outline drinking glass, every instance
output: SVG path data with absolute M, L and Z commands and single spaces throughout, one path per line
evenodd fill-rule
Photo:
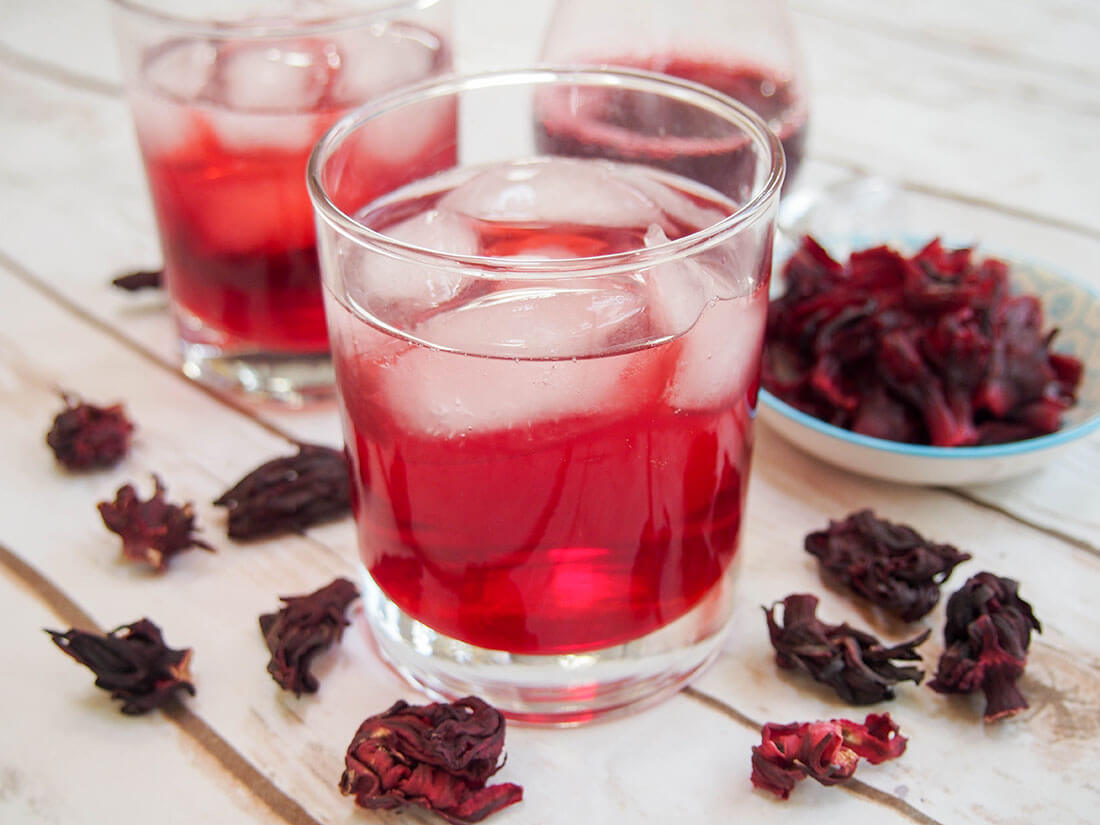
M 625 66 L 652 70 L 701 83 L 743 102 L 761 116 L 781 139 L 786 155 L 788 189 L 796 174 L 803 155 L 809 118 L 803 63 L 784 0 L 688 0 L 674 3 L 667 0 L 634 0 L 628 4 L 613 0 L 556 0 L 542 52 L 543 59 L 556 64 Z
M 331 391 L 332 375 L 324 317 L 312 211 L 305 183 L 305 164 L 313 144 L 345 111 L 396 87 L 447 71 L 451 64 L 449 4 L 443 0 L 360 2 L 352 0 L 112 0 L 116 33 L 164 258 L 165 281 L 180 339 L 184 373 L 206 382 L 292 402 Z M 387 190 L 402 159 L 400 143 L 429 149 L 433 142 L 452 140 L 454 124 L 437 123 L 433 135 L 402 137 L 372 169 L 369 186 L 376 195 Z
M 478 694 L 515 718 L 538 723 L 575 723 L 651 702 L 676 690 L 716 655 L 729 617 L 750 458 L 776 207 L 784 169 L 779 141 L 752 112 L 707 89 L 645 72 L 531 69 L 444 79 L 386 97 L 345 117 L 319 142 L 309 167 L 340 409 L 351 466 L 367 620 L 382 654 L 407 678 L 439 697 Z M 376 200 L 360 178 L 393 133 L 459 112 L 451 167 L 406 167 L 406 184 Z M 558 152 L 543 124 L 571 118 L 584 125 L 612 122 L 581 156 Z M 664 160 L 684 149 L 737 162 L 721 164 L 670 170 Z

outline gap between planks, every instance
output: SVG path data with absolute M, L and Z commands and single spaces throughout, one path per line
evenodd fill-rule
M 324 825 L 291 797 L 286 794 L 203 719 L 182 703 L 175 701 L 162 708 L 163 714 L 266 807 L 288 825 Z M 107 632 L 58 586 L 4 545 L 0 543 L 0 565 L 17 581 L 21 583 L 62 621 L 72 627 L 102 633 Z
M 853 778 L 843 783 L 838 787 L 852 794 L 889 808 L 920 825 L 944 825 L 940 821 L 932 817 L 898 797 Z M 707 707 L 756 732 L 760 731 L 764 726 L 726 703 L 694 687 L 689 686 L 680 691 L 688 698 Z

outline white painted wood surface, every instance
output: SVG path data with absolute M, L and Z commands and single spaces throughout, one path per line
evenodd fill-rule
M 2 0 L 0 8 L 0 441 L 0 603 L 7 621 L 0 693 L 0 820 L 6 823 L 399 822 L 419 817 L 359 812 L 336 790 L 344 748 L 360 720 L 399 698 L 420 699 L 380 663 L 362 634 L 349 632 L 337 653 L 323 660 L 321 693 L 297 700 L 280 692 L 268 677 L 255 617 L 276 607 L 279 593 L 304 592 L 354 569 L 354 531 L 346 520 L 290 538 L 237 546 L 223 537 L 223 515 L 207 502 L 260 461 L 289 451 L 288 436 L 339 443 L 333 410 L 244 409 L 195 387 L 174 371 L 174 337 L 159 297 L 122 295 L 106 285 L 110 275 L 159 260 L 135 142 L 121 95 L 104 2 L 96 0 Z M 576 730 L 510 729 L 504 779 L 525 785 L 526 800 L 489 821 L 500 823 L 644 822 L 1088 823 L 1100 808 L 1100 786 L 1094 776 L 1100 714 L 1100 437 L 1082 442 L 1065 461 L 1029 479 L 960 491 L 916 489 L 873 482 L 833 470 L 799 453 L 761 429 L 750 498 L 740 605 L 725 654 L 694 687 L 644 714 Z M 814 122 L 805 187 L 868 173 L 892 177 L 902 186 L 914 225 L 1046 261 L 1100 288 L 1100 57 L 1100 12 L 1094 0 L 984 0 L 970 3 L 891 0 L 793 0 L 813 82 Z M 893 640 L 907 634 L 821 585 L 813 562 L 799 547 L 804 533 L 864 505 L 974 553 L 949 586 L 982 568 L 1017 578 L 1044 625 L 1022 686 L 1032 709 L 995 727 L 978 722 L 980 703 L 904 686 L 889 709 L 910 737 L 909 752 L 895 763 L 863 768 L 850 789 L 803 784 L 787 804 L 750 789 L 748 775 L 754 723 L 863 714 L 774 666 L 758 606 L 797 591 L 818 592 L 824 618 L 857 622 Z M 86 672 L 56 652 L 40 629 L 91 620 L 105 630 L 147 614 L 161 624 L 171 645 L 194 647 L 197 693 L 182 712 L 124 719 Z M 128 479 L 144 486 L 155 469 L 175 500 L 192 500 L 216 554 L 185 553 L 162 578 L 123 566 L 93 507 Z M 57 470 L 41 439 L 58 405 L 57 386 L 103 401 L 124 399 L 139 427 L 132 456 L 111 472 L 75 477 Z M 460 0 L 459 50 L 465 68 L 515 65 L 531 58 L 549 5 L 547 1 Z M 935 612 L 933 638 L 922 650 L 930 668 L 941 650 L 941 612 Z

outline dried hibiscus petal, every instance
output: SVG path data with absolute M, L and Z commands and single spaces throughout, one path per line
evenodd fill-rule
M 767 723 L 761 730 L 761 744 L 752 748 L 752 785 L 771 792 L 786 800 L 796 783 L 808 776 L 825 785 L 832 785 L 849 779 L 853 774 L 861 757 L 875 764 L 900 756 L 906 748 L 907 739 L 899 735 L 899 729 L 888 714 L 868 714 L 863 724 L 843 719 L 781 725 Z
M 1029 707 L 1016 684 L 1025 667 L 1032 629 L 1041 632 L 1041 627 L 1029 603 L 1019 598 L 1017 581 L 983 572 L 970 578 L 963 587 L 949 598 L 946 609 L 947 619 L 944 632 L 946 647 L 930 687 L 940 693 L 969 693 L 982 689 L 986 702 L 984 718 L 988 723 L 1012 715 Z
M 347 460 L 343 452 L 324 446 L 300 444 L 297 455 L 271 460 L 254 469 L 213 503 L 228 508 L 228 535 L 235 539 L 247 539 L 284 532 L 300 530 L 318 523 L 340 517 L 350 512 L 350 490 Z
M 776 651 L 776 662 L 782 668 L 801 668 L 818 681 L 832 686 L 839 696 L 850 704 L 863 705 L 894 698 L 893 686 L 902 681 L 912 681 L 918 685 L 925 675 L 920 668 L 913 666 L 896 666 L 892 660 L 921 661 L 915 648 L 926 640 L 931 632 L 927 630 L 909 641 L 890 647 L 885 646 L 871 634 L 857 630 L 846 624 L 829 626 L 815 617 L 818 598 L 809 594 L 792 594 L 784 599 L 783 626 L 779 625 L 775 617 L 775 605 L 765 611 L 771 642 Z
M 978 260 L 969 249 L 946 250 L 936 239 L 911 258 L 883 246 L 853 253 L 846 264 L 836 263 L 814 239 L 806 237 L 785 268 L 786 294 L 770 303 L 762 377 L 764 387 L 795 407 L 826 422 L 866 435 L 890 440 L 952 446 L 998 443 L 1043 435 L 1059 428 L 1063 411 L 1074 404 L 1083 373 L 1080 359 L 1050 351 L 1055 332 L 1043 332 L 1043 313 L 1036 297 L 1009 295 L 1007 264 L 995 259 Z
M 354 584 L 346 579 L 340 578 L 306 596 L 280 597 L 285 605 L 278 612 L 260 615 L 259 624 L 271 656 L 267 670 L 281 687 L 296 694 L 316 692 L 320 683 L 310 670 L 314 657 L 340 639 L 344 628 L 349 624 L 344 615 L 348 605 L 360 595 Z
M 930 542 L 910 527 L 877 518 L 870 509 L 851 514 L 841 521 L 831 521 L 827 529 L 807 534 L 804 543 L 805 550 L 819 560 L 824 571 L 858 595 L 893 613 L 905 621 L 914 621 L 926 615 L 939 601 L 940 587 L 957 565 L 972 557 L 950 545 Z
M 146 289 L 154 289 L 162 287 L 163 281 L 163 270 L 139 270 L 116 277 L 111 282 L 112 286 L 130 292 L 134 292 Z
M 63 393 L 62 398 L 67 408 L 56 416 L 45 439 L 60 464 L 73 471 L 112 467 L 128 453 L 133 424 L 129 421 L 121 404 L 104 407 L 95 406 L 81 401 L 74 395 Z
M 368 809 L 395 809 L 410 805 L 422 807 L 457 825 L 480 821 L 493 813 L 522 799 L 522 787 L 508 783 L 486 787 L 487 780 L 500 769 L 506 723 L 501 713 L 476 697 L 468 697 L 449 704 L 443 702 L 414 707 L 401 700 L 384 712 L 364 720 L 349 746 L 340 785 L 343 794 L 354 796 L 357 804 Z
M 113 502 L 100 502 L 98 509 L 107 528 L 122 537 L 124 558 L 133 561 L 144 561 L 158 571 L 164 570 L 171 557 L 180 552 L 195 547 L 213 552 L 213 548 L 193 535 L 194 517 L 191 502 L 180 506 L 164 500 L 165 489 L 159 477 L 154 475 L 155 493 L 148 501 L 141 501 L 132 485 L 128 484 L 119 489 Z
M 96 676 L 95 686 L 111 691 L 111 699 L 122 699 L 122 714 L 141 714 L 163 705 L 181 689 L 194 696 L 195 690 L 189 670 L 192 653 L 190 649 L 177 650 L 167 647 L 158 626 L 144 617 L 135 623 L 117 628 L 105 635 L 72 629 L 62 632 L 47 630 L 55 644 L 67 654 L 93 671 Z

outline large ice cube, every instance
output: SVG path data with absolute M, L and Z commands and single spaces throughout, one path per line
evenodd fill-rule
M 272 147 L 305 152 L 318 136 L 316 109 L 328 84 L 330 69 L 323 47 L 316 41 L 302 40 L 268 45 L 232 45 L 221 50 L 213 85 L 215 106 L 211 114 L 211 122 L 222 144 L 232 150 L 245 150 L 255 147 Z
M 338 67 L 330 93 L 333 99 L 344 105 L 357 105 L 398 87 L 426 78 L 432 71 L 437 58 L 438 42 L 428 33 L 402 25 L 379 25 L 333 35 L 333 43 Z
M 184 147 L 192 138 L 197 126 L 191 107 L 202 95 L 210 82 L 217 59 L 217 49 L 206 40 L 181 40 L 146 57 L 142 84 L 134 95 L 133 110 L 140 141 L 147 154 L 162 155 Z
M 610 165 L 599 162 L 554 158 L 554 159 L 494 166 L 470 179 L 447 194 L 441 202 L 441 206 L 485 221 L 514 223 L 537 222 L 616 227 L 645 227 L 661 220 L 660 211 L 651 199 L 619 174 L 614 174 Z
M 334 101 L 344 105 L 359 105 L 401 86 L 425 79 L 437 69 L 437 51 L 441 46 L 433 35 L 405 24 L 396 24 L 362 29 L 334 35 L 334 45 L 338 69 L 333 79 L 330 93 Z M 364 125 L 353 138 L 362 144 L 361 151 L 385 165 L 395 166 L 418 158 L 433 141 L 438 141 L 446 131 L 452 129 L 455 113 L 453 100 L 435 99 L 402 107 Z
M 680 342 L 677 365 L 665 397 L 670 405 L 679 409 L 709 409 L 727 403 L 744 394 L 758 373 L 767 309 L 766 289 L 760 288 L 754 294 L 715 301 L 709 304 L 696 323 Z
M 218 101 L 233 110 L 260 112 L 302 112 L 316 108 L 329 82 L 330 68 L 323 44 L 313 40 L 279 41 L 268 44 L 234 44 L 221 48 L 218 61 Z
M 717 297 L 711 274 L 692 257 L 667 261 L 640 272 L 639 277 L 647 287 L 649 295 L 650 313 L 657 336 L 678 336 L 684 334 L 697 320 L 708 303 Z M 645 235 L 645 244 L 648 249 L 669 242 L 663 228 L 655 224 L 651 224 Z
M 467 280 L 460 271 L 408 261 L 363 248 L 354 242 L 338 242 L 336 270 L 345 273 L 343 289 L 349 300 L 371 316 L 404 330 L 413 324 L 425 313 L 455 298 Z M 384 234 L 402 242 L 437 252 L 461 255 L 475 255 L 478 250 L 478 239 L 467 220 L 455 214 L 432 209 L 423 212 L 384 230 Z
M 608 416 L 641 404 L 661 386 L 654 374 L 661 354 L 650 349 L 596 357 L 571 357 L 602 351 L 623 327 L 639 319 L 644 307 L 642 297 L 622 290 L 559 291 L 545 285 L 493 293 L 460 309 L 435 315 L 415 330 L 417 338 L 464 352 L 492 353 L 498 357 L 481 357 L 422 347 L 413 348 L 381 375 L 387 405 L 393 408 L 398 419 L 411 428 L 437 437 L 455 437 L 466 433 L 519 428 L 581 415 Z

